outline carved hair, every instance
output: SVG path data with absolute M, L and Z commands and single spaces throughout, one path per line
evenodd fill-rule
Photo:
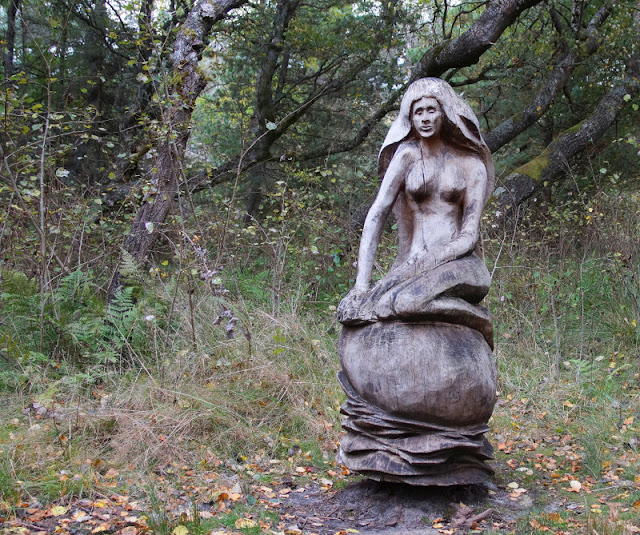
M 486 202 L 493 191 L 495 172 L 491 157 L 491 152 L 482 138 L 477 118 L 469 106 L 462 98 L 458 96 L 449 84 L 438 78 L 423 78 L 412 83 L 408 88 L 402 100 L 399 113 L 390 128 L 381 148 L 378 159 L 379 177 L 382 179 L 397 148 L 402 142 L 411 139 L 414 134 L 412 125 L 411 116 L 413 104 L 423 97 L 434 98 L 439 102 L 447 125 L 443 131 L 445 142 L 452 144 L 464 150 L 477 154 L 483 160 L 487 174 L 487 184 L 484 201 Z

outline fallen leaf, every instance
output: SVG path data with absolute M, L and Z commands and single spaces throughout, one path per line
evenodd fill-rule
M 73 521 L 81 523 L 91 519 L 91 516 L 87 514 L 83 511 L 82 510 L 78 510 L 73 513 L 72 517 Z
M 38 522 L 51 514 L 49 511 L 45 510 L 39 510 L 27 517 L 30 522 Z
M 579 481 L 575 480 L 572 480 L 568 483 L 570 484 L 570 487 L 569 491 L 574 492 L 580 492 L 582 485 Z
M 54 506 L 50 511 L 53 516 L 59 516 L 63 515 L 67 513 L 67 508 L 63 506 Z
M 548 516 L 551 521 L 555 523 L 561 523 L 562 521 L 562 517 L 557 513 L 550 513 Z
M 187 527 L 183 525 L 179 525 L 172 531 L 172 535 L 188 535 L 189 531 Z
M 235 524 L 235 528 L 238 529 L 253 528 L 259 525 L 254 521 L 255 520 L 244 518 L 240 518 L 236 520 Z
M 99 533 L 112 530 L 112 524 L 108 522 L 103 522 L 94 528 L 91 532 L 92 533 Z

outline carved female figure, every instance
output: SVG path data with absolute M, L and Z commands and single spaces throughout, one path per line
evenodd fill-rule
M 366 218 L 361 241 L 355 286 L 338 306 L 338 319 L 344 325 L 338 345 L 342 369 L 338 378 L 348 397 L 341 410 L 345 417 L 339 457 L 349 468 L 381 481 L 400 481 L 416 485 L 446 485 L 482 482 L 493 472 L 484 462 L 492 458 L 492 448 L 484 436 L 496 399 L 496 372 L 492 354 L 493 334 L 491 313 L 479 304 L 489 290 L 490 276 L 478 248 L 481 212 L 493 188 L 494 172 L 490 152 L 480 135 L 478 121 L 468 105 L 443 80 L 428 78 L 411 83 L 402 101 L 399 115 L 390 128 L 379 155 L 380 190 Z M 398 226 L 398 255 L 389 272 L 370 288 L 375 255 L 385 222 L 392 209 Z
M 390 128 L 379 155 L 379 172 L 383 183 L 365 221 L 358 260 L 358 271 L 355 286 L 338 308 L 338 317 L 341 322 L 349 325 L 428 313 L 429 303 L 440 295 L 463 297 L 467 302 L 478 303 L 488 292 L 489 276 L 483 263 L 474 253 L 478 245 L 481 211 L 493 188 L 494 171 L 489 150 L 480 135 L 477 119 L 469 107 L 446 82 L 431 77 L 413 82 L 403 98 L 399 115 Z M 377 247 L 386 220 L 392 208 L 398 227 L 398 255 L 389 273 L 370 290 L 369 285 Z M 423 276 L 448 263 L 466 257 L 466 266 L 457 266 L 458 275 L 452 288 L 448 269 L 442 267 L 429 284 Z M 415 283 L 421 286 L 416 293 Z

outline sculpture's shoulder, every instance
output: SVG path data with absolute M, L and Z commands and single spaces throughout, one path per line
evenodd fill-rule
M 420 149 L 418 143 L 414 141 L 403 141 L 397 148 L 385 172 L 385 179 L 393 181 L 404 179 L 407 173 L 419 159 L 421 156 Z
M 393 159 L 400 159 L 404 161 L 409 161 L 421 158 L 421 152 L 419 142 L 414 140 L 409 141 L 405 141 L 401 143 L 396 150 Z

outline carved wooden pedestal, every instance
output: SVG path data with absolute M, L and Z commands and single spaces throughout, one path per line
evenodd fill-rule
M 340 410 L 346 417 L 343 426 L 348 433 L 341 440 L 339 458 L 348 468 L 380 481 L 403 482 L 414 485 L 450 485 L 480 483 L 486 480 L 494 471 L 484 462 L 493 458 L 493 449 L 483 434 L 488 430 L 487 423 L 495 406 L 496 386 L 496 370 L 490 346 L 479 331 L 463 325 L 430 321 L 418 322 L 385 321 L 361 326 L 344 326 L 339 343 L 339 353 L 342 371 L 338 376 L 348 398 Z

